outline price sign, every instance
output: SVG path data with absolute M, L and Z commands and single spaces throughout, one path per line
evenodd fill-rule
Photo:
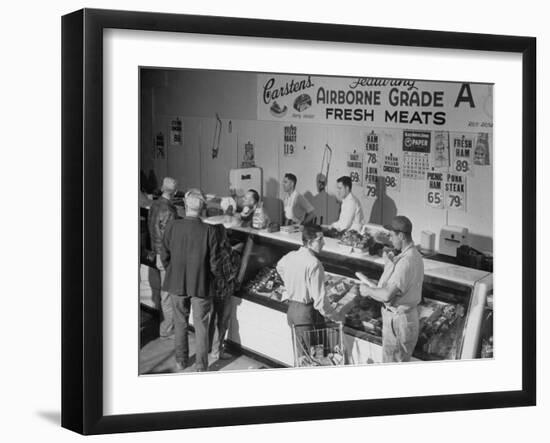
M 183 146 L 183 126 L 181 118 L 176 118 L 171 120 L 170 129 L 170 145 L 175 146 Z
M 452 157 L 451 169 L 453 172 L 471 175 L 473 170 L 472 168 L 473 156 L 474 136 L 470 134 L 453 134 L 451 139 Z
M 363 183 L 363 168 L 362 155 L 355 152 L 348 153 L 348 157 L 347 164 L 348 174 L 352 180 L 352 184 L 356 184 L 361 187 Z
M 165 157 L 165 145 L 164 134 L 160 131 L 155 137 L 153 151 L 153 158 L 156 159 L 164 159 Z
M 443 178 L 444 179 L 442 172 L 426 172 L 426 189 L 425 202 L 427 206 L 432 208 L 443 209 L 444 205 Z
M 466 211 L 466 176 L 462 174 L 447 173 L 445 183 L 445 207 L 448 209 Z
M 384 162 L 382 168 L 382 172 L 384 176 L 384 182 L 386 191 L 393 191 L 400 192 L 401 177 L 401 173 L 400 160 L 398 156 L 394 156 L 391 152 L 390 154 L 384 156 Z
M 285 125 L 284 130 L 283 153 L 285 157 L 294 156 L 296 151 L 297 131 L 296 126 L 291 125 L 286 127 Z
M 380 142 L 379 134 L 372 130 L 369 132 L 363 132 L 364 152 L 364 175 L 363 185 L 364 187 L 364 196 L 368 198 L 376 198 L 378 194 L 379 161 L 381 165 Z
M 364 196 L 369 197 L 376 198 L 378 194 L 378 168 L 374 166 L 365 166 L 364 171 Z

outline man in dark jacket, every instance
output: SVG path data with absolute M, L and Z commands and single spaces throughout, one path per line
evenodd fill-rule
M 164 232 L 166 227 L 169 222 L 177 217 L 177 211 L 171 200 L 176 191 L 177 185 L 176 180 L 170 177 L 165 177 L 162 184 L 162 196 L 156 200 L 152 202 L 148 216 L 148 227 L 151 243 L 151 248 L 156 254 L 156 265 L 160 275 L 160 310 L 161 318 L 159 335 L 164 338 L 173 335 L 173 323 L 172 306 L 169 294 L 162 290 L 166 272 L 160 257 Z
M 195 371 L 205 371 L 208 367 L 208 329 L 214 291 L 214 279 L 223 276 L 219 270 L 219 253 L 218 237 L 214 227 L 203 223 L 199 216 L 205 202 L 204 195 L 198 190 L 191 190 L 186 193 L 185 200 L 186 214 L 183 219 L 171 221 L 165 229 L 161 258 L 167 271 L 163 289 L 170 293 L 174 314 L 176 370 L 183 370 L 188 364 L 189 356 L 188 333 L 190 308 L 193 310 L 193 324 L 195 331 L 196 354 Z

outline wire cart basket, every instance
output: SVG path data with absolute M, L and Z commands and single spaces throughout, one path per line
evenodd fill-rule
M 321 328 L 310 325 L 292 325 L 292 336 L 295 367 L 316 366 L 337 366 L 345 364 L 343 334 L 343 322 L 336 322 L 330 323 Z

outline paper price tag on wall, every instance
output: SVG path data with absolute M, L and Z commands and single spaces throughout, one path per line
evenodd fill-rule
M 363 164 L 364 180 L 363 187 L 364 185 L 364 196 L 367 197 L 376 198 L 377 194 L 379 157 L 379 135 L 373 131 L 363 133 L 364 147 L 365 147 Z
M 453 133 L 451 137 L 451 150 L 452 154 L 451 171 L 462 174 L 472 175 L 473 171 L 472 164 L 473 166 L 473 157 L 474 135 L 470 134 Z
M 445 183 L 445 207 L 448 209 L 466 211 L 466 176 L 462 174 L 447 173 Z
M 348 154 L 347 166 L 348 174 L 350 177 L 353 185 L 363 186 L 363 161 L 362 154 L 354 152 Z
M 160 131 L 155 137 L 154 141 L 153 152 L 153 159 L 164 159 L 165 157 L 165 143 L 164 134 Z
M 400 162 L 399 157 L 395 156 L 391 153 L 384 156 L 384 163 L 382 169 L 386 191 L 391 191 L 400 192 L 401 183 Z
M 171 120 L 170 127 L 170 146 L 183 146 L 183 123 L 181 117 L 177 117 Z
M 296 152 L 297 134 L 297 130 L 296 126 L 290 125 L 284 127 L 283 153 L 284 157 L 293 157 Z
M 444 177 L 442 172 L 426 172 L 426 181 L 425 202 L 428 207 L 440 209 L 444 209 L 444 196 L 443 183 Z

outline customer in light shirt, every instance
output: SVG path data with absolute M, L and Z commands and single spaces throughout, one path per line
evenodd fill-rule
M 338 221 L 331 224 L 331 228 L 335 228 L 339 231 L 344 231 L 352 229 L 357 231 L 361 231 L 364 221 L 363 211 L 359 201 L 352 193 L 352 182 L 350 176 L 343 176 L 337 179 L 337 197 L 341 202 L 341 208 Z
M 284 177 L 283 182 L 283 188 L 285 192 L 284 203 L 285 224 L 306 224 L 313 221 L 315 214 L 313 205 L 302 195 L 296 191 L 297 176 L 291 173 L 287 173 Z
M 315 328 L 320 328 L 324 326 L 324 316 L 336 321 L 344 321 L 343 316 L 334 309 L 327 297 L 325 291 L 325 275 L 323 265 L 317 257 L 324 245 L 323 235 L 320 227 L 315 225 L 304 226 L 302 237 L 303 245 L 299 250 L 290 252 L 281 258 L 277 265 L 277 270 L 283 281 L 288 297 L 287 323 L 291 326 L 295 325 L 296 338 L 299 342 L 297 346 L 300 355 L 304 355 L 300 345 L 305 342 L 306 347 L 308 342 L 305 338 L 307 332 Z
M 382 340 L 383 362 L 404 362 L 410 360 L 418 340 L 419 330 L 419 317 L 418 306 L 422 299 L 422 290 L 424 275 L 424 266 L 422 257 L 415 246 L 412 237 L 412 222 L 406 216 L 396 216 L 386 228 L 391 234 L 391 240 L 395 249 L 401 252 L 395 257 L 384 253 L 384 270 L 376 289 L 363 284 L 360 287 L 360 294 L 383 303 L 382 314 L 383 327 L 382 334 Z

